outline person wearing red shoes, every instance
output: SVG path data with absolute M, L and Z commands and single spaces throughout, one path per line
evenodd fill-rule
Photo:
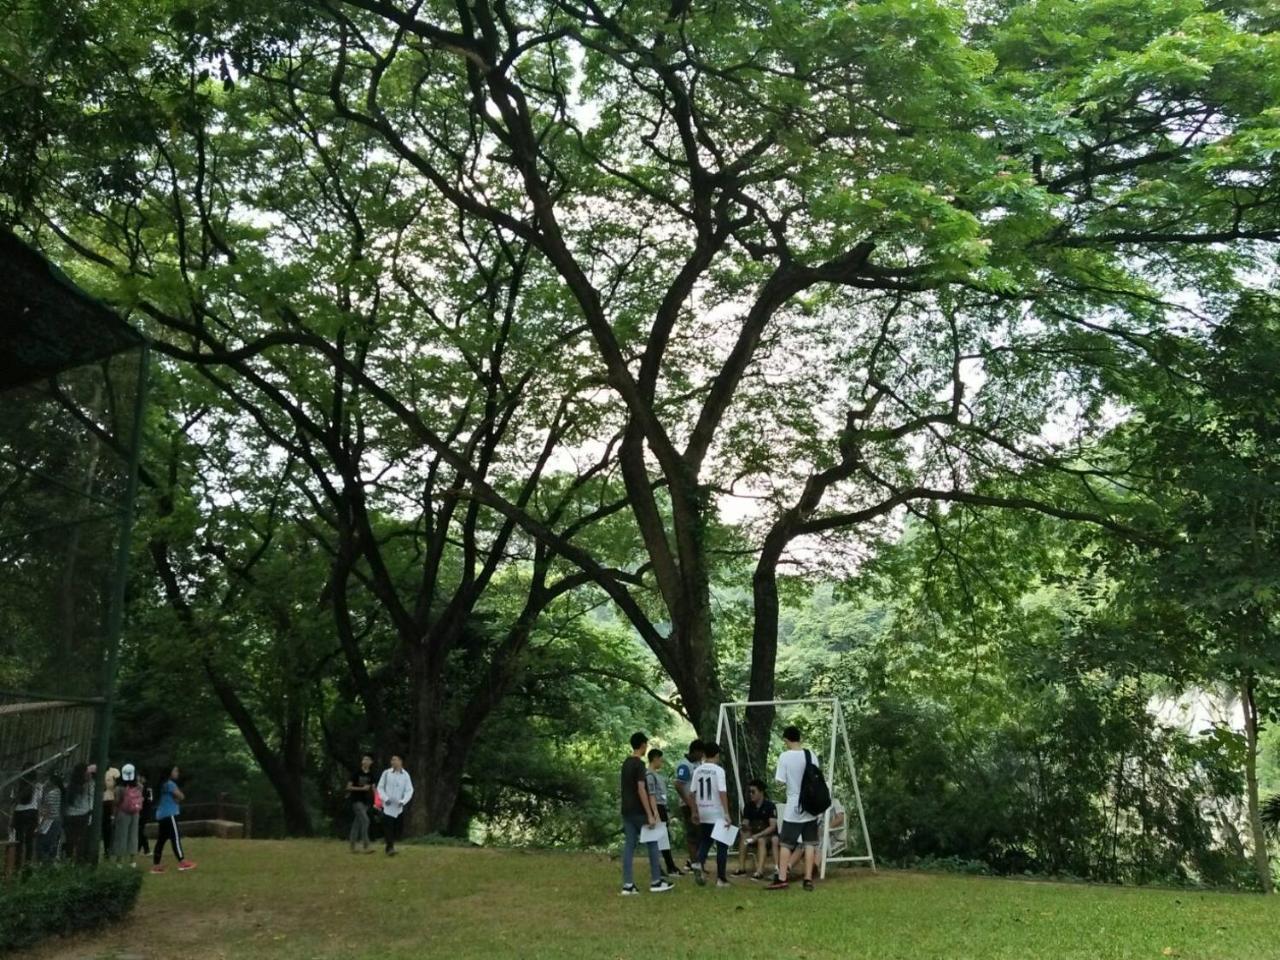
M 185 858 L 178 821 L 181 803 L 185 798 L 179 786 L 180 768 L 174 765 L 164 779 L 159 791 L 155 807 L 155 819 L 158 825 L 158 836 L 153 855 L 153 865 L 150 872 L 157 874 L 165 872 L 165 868 L 161 862 L 165 843 L 169 842 L 178 861 L 178 871 L 188 871 L 194 869 L 197 864 Z

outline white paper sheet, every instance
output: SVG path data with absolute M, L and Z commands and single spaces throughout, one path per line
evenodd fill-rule
M 662 840 L 667 834 L 667 829 L 666 824 L 659 822 L 656 826 L 643 826 L 640 832 L 639 839 L 640 843 L 645 843 L 658 842 L 660 845 Z
M 731 847 L 735 844 L 739 831 L 738 827 L 727 823 L 724 821 L 718 821 L 713 829 L 712 838 Z

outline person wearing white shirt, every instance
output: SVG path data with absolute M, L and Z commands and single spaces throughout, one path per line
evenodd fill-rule
M 403 813 L 415 793 L 409 773 L 404 769 L 402 758 L 398 755 L 393 755 L 390 759 L 391 766 L 383 772 L 378 782 L 377 790 L 382 802 L 383 821 L 386 853 L 390 856 L 397 855 L 396 842 L 403 836 Z
M 778 878 L 767 889 L 779 890 L 788 889 L 788 875 L 792 853 L 799 847 L 803 846 L 804 864 L 804 889 L 813 891 L 813 876 L 818 840 L 818 814 L 804 811 L 800 803 L 800 789 L 807 763 L 818 765 L 817 757 L 802 746 L 800 733 L 797 727 L 789 726 L 782 732 L 785 748 L 780 756 L 775 775 L 777 782 L 786 786 L 786 802 L 781 819 L 780 842 L 785 854 L 780 858 Z
M 692 776 L 690 791 L 696 801 L 701 837 L 698 853 L 694 866 L 694 879 L 699 886 L 705 885 L 705 861 L 713 842 L 716 846 L 717 887 L 730 887 L 726 874 L 729 845 L 712 837 L 715 829 L 719 824 L 732 825 L 728 799 L 726 774 L 719 761 L 719 746 L 713 742 L 705 742 L 704 747 L 704 759 Z

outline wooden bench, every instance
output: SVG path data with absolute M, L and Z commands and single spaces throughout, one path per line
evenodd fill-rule
M 216 802 L 183 804 L 179 824 L 182 835 L 193 837 L 215 837 L 225 839 L 249 839 L 252 834 L 252 814 L 250 805 L 230 803 L 226 794 L 220 794 Z M 142 825 L 148 840 L 155 840 L 158 834 L 158 825 L 153 821 Z

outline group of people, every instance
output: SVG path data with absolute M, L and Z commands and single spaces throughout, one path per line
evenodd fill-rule
M 706 863 L 714 847 L 716 858 L 716 887 L 732 886 L 727 873 L 734 821 L 719 744 L 695 739 L 675 768 L 675 786 L 688 858 L 682 871 L 673 860 L 669 841 L 663 844 L 661 824 L 669 831 L 668 793 L 663 750 L 649 748 L 647 735 L 637 732 L 630 737 L 632 752 L 621 768 L 621 809 L 623 828 L 622 895 L 637 895 L 632 861 L 639 845 L 647 847 L 651 879 L 649 892 L 660 893 L 673 889 L 673 878 L 689 872 L 700 887 L 708 883 Z M 763 882 L 767 863 L 775 866 L 765 890 L 787 890 L 796 872 L 801 871 L 804 889 L 814 890 L 815 871 L 821 867 L 823 812 L 806 811 L 800 801 L 802 783 L 808 763 L 818 764 L 817 756 L 804 747 L 799 729 L 789 725 L 783 732 L 783 747 L 775 772 L 775 781 L 784 787 L 786 799 L 781 814 L 761 779 L 751 779 L 736 838 L 740 862 L 735 874 Z M 846 827 L 844 807 L 833 797 L 828 818 L 831 846 L 843 845 Z M 754 859 L 754 871 L 748 871 L 748 860 Z
M 370 842 L 371 817 L 376 812 L 381 815 L 385 852 L 389 857 L 397 854 L 396 845 L 403 835 L 404 815 L 414 793 L 412 780 L 399 755 L 391 755 L 390 766 L 379 775 L 374 775 L 374 758 L 366 752 L 361 758 L 360 765 L 352 771 L 346 787 L 352 810 L 352 824 L 349 835 L 351 853 L 372 853 Z
M 60 770 L 25 764 L 27 772 L 17 780 L 12 797 L 11 829 L 17 845 L 18 867 L 64 860 L 90 862 L 97 839 L 90 836 L 95 824 L 100 824 L 104 857 L 121 866 L 126 863 L 136 868 L 139 853 L 152 855 L 152 873 L 166 872 L 162 860 L 166 843 L 171 847 L 180 871 L 194 870 L 196 864 L 185 857 L 178 820 L 184 796 L 179 786 L 180 769 L 174 765 L 163 773 L 158 797 L 134 764 L 126 763 L 119 768 L 109 764 L 103 776 L 103 791 L 95 804 L 96 765 L 77 763 L 64 778 Z M 143 825 L 154 820 L 157 824 L 157 841 L 153 852 Z

